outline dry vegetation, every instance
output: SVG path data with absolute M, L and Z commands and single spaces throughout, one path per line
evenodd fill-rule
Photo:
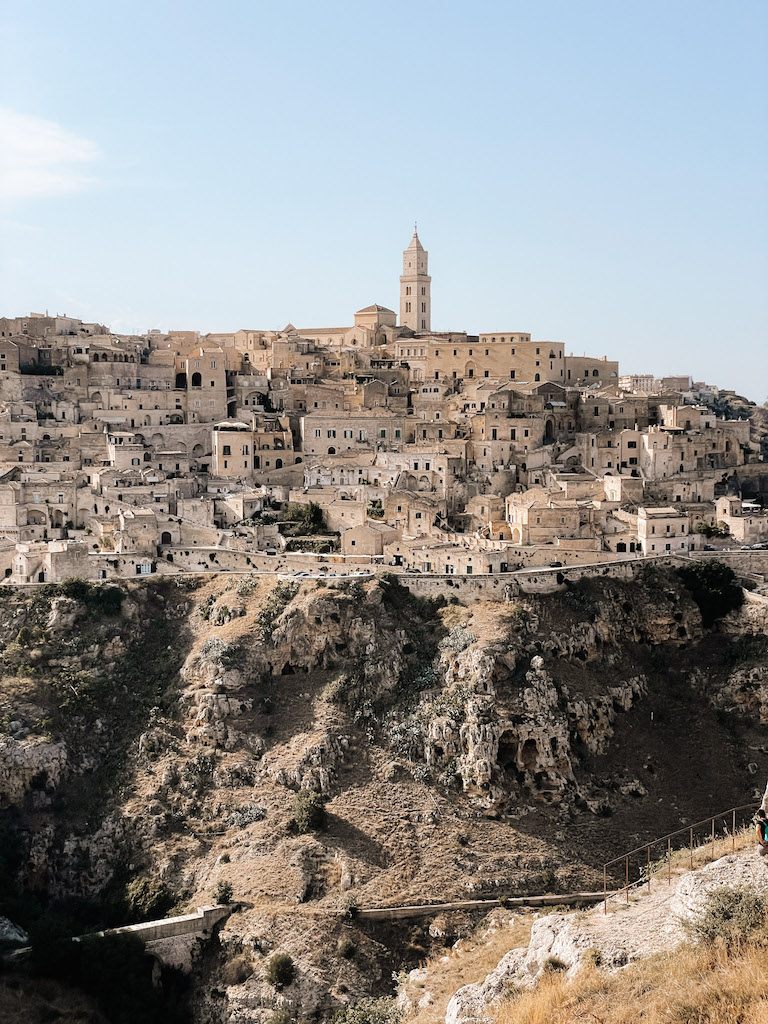
M 571 982 L 562 974 L 551 972 L 532 991 L 499 1005 L 495 1017 L 497 1024 L 571 1024 L 588 1021 L 594 1024 L 748 1024 L 766 1024 L 768 1020 L 768 948 L 762 945 L 746 945 L 732 952 L 722 948 L 685 947 L 674 952 L 654 957 L 610 975 L 595 967 L 585 969 Z
M 717 837 L 713 842 L 706 835 L 701 845 L 694 845 L 692 853 L 689 846 L 678 849 L 672 849 L 670 859 L 664 851 L 664 856 L 651 862 L 651 885 L 654 889 L 658 882 L 666 883 L 669 878 L 676 880 L 683 874 L 690 870 L 697 870 L 725 856 L 753 848 L 756 842 L 754 826 L 750 824 L 739 829 L 733 834 Z M 619 909 L 624 901 L 626 889 L 617 887 L 615 894 L 608 902 L 608 912 L 612 913 Z M 630 901 L 635 898 L 634 893 L 643 890 L 645 886 L 644 882 L 630 884 Z
M 530 938 L 531 925 L 535 915 L 531 912 L 512 915 L 504 911 L 495 911 L 468 938 L 460 940 L 449 950 L 426 961 L 425 966 L 429 972 L 429 980 L 423 983 L 408 984 L 408 995 L 416 1004 L 428 988 L 432 998 L 430 1005 L 416 1011 L 408 1017 L 408 1024 L 443 1024 L 448 1003 L 456 991 L 464 985 L 482 980 L 493 970 L 504 955 L 511 950 L 526 946 Z

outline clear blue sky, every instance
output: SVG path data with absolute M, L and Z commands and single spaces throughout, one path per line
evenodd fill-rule
M 374 301 L 395 308 L 402 252 L 417 217 L 433 275 L 433 326 L 438 329 L 530 331 L 535 338 L 561 340 L 569 350 L 619 358 L 624 371 L 691 374 L 762 400 L 768 396 L 768 5 L 765 0 L 508 0 L 504 2 L 210 0 L 5 0 L 0 15 L 3 72 L 0 82 L 0 311 L 10 315 L 46 309 L 109 322 L 117 331 L 176 328 L 211 330 L 350 324 L 353 311 Z

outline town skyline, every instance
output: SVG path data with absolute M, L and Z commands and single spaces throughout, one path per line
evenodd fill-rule
M 220 18 L 201 5 L 137 2 L 128 13 L 86 2 L 25 4 L 10 0 L 0 23 L 8 44 L 0 101 L 0 309 L 18 314 L 53 308 L 87 320 L 107 321 L 119 333 L 186 326 L 205 332 L 293 323 L 344 324 L 350 310 L 375 302 L 390 307 L 397 301 L 391 262 L 416 218 L 432 253 L 435 328 L 490 331 L 507 322 L 580 352 L 608 351 L 628 367 L 643 352 L 658 373 L 692 373 L 764 400 L 768 374 L 768 230 L 768 82 L 763 57 L 768 36 L 766 5 L 651 1 L 637 9 L 596 0 L 547 6 L 483 3 L 471 11 L 459 4 L 387 5 L 386 10 L 336 1 L 322 8 L 300 2 L 292 10 L 235 1 Z

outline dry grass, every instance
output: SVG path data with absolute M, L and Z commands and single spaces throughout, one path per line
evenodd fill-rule
M 704 841 L 699 836 L 700 845 L 694 847 L 692 861 L 690 848 L 673 849 L 669 863 L 665 849 L 663 856 L 651 862 L 651 887 L 655 886 L 656 881 L 665 882 L 670 878 L 675 879 L 692 869 L 697 870 L 725 856 L 751 849 L 756 846 L 755 828 L 750 825 L 736 831 L 735 836 L 729 835 L 712 841 L 706 836 Z M 617 888 L 617 893 L 608 905 L 609 913 L 619 909 L 623 903 L 625 890 Z M 631 883 L 630 896 L 631 901 L 633 891 L 643 892 L 644 882 Z M 637 877 L 636 872 L 638 861 L 631 861 L 632 877 Z M 644 865 L 640 864 L 644 878 L 647 874 Z M 651 850 L 651 856 L 655 856 L 655 851 Z
M 685 946 L 673 952 L 653 957 L 609 975 L 596 968 L 585 969 L 571 981 L 561 974 L 549 974 L 531 991 L 499 1005 L 494 1013 L 497 1024 L 573 1024 L 587 1021 L 593 1024 L 768 1024 L 768 948 L 762 945 L 746 946 L 730 954 L 725 949 Z
M 739 852 L 752 847 L 756 845 L 755 826 L 748 826 L 737 830 L 734 836 L 717 837 L 713 843 L 710 838 L 700 846 L 695 846 L 693 852 L 693 868 L 697 869 L 734 852 Z M 671 862 L 672 871 L 679 870 L 690 870 L 691 864 L 691 854 L 690 847 L 672 851 Z M 652 874 L 663 875 L 667 869 L 665 853 L 664 858 L 652 865 Z
M 502 957 L 510 950 L 527 946 L 530 939 L 531 927 L 535 914 L 515 915 L 510 925 L 489 930 L 487 921 L 480 925 L 472 936 L 458 942 L 456 946 L 429 959 L 425 965 L 429 972 L 428 980 L 423 983 L 407 985 L 408 995 L 416 1002 L 428 991 L 432 997 L 431 1004 L 415 1012 L 407 1018 L 408 1024 L 443 1024 L 448 1003 L 457 990 L 464 985 L 482 980 L 495 968 Z

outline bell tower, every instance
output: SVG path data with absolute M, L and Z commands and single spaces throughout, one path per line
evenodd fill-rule
M 413 237 L 408 247 L 403 253 L 403 272 L 400 278 L 400 325 L 409 327 L 416 332 L 431 330 L 431 278 L 428 274 L 428 254 L 421 244 L 415 227 Z

